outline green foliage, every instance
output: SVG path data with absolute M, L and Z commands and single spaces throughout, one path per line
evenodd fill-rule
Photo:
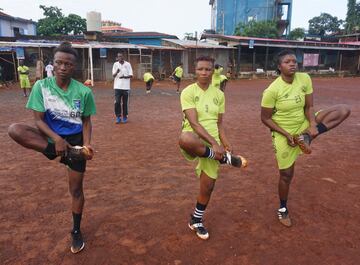
M 279 33 L 277 27 L 277 25 L 275 21 L 255 21 L 253 20 L 247 23 L 242 23 L 242 22 L 238 24 L 235 30 L 235 35 L 242 36 L 256 37 L 267 38 L 277 38 L 279 37 Z
M 69 14 L 66 18 L 62 13 L 60 8 L 51 6 L 47 7 L 43 5 L 40 5 L 40 8 L 44 11 L 43 13 L 45 17 L 39 20 L 37 26 L 37 31 L 38 35 L 45 36 L 55 36 L 72 34 L 77 35 L 83 33 L 86 29 L 86 20 L 77 15 L 73 14 Z
M 343 23 L 343 20 L 339 20 L 336 16 L 333 16 L 327 13 L 321 13 L 320 16 L 317 16 L 309 20 L 309 34 L 319 35 L 323 36 L 324 35 L 328 35 L 334 33 L 336 33 L 340 31 L 340 27 Z
M 345 27 L 346 31 L 348 34 L 353 33 L 359 30 L 360 26 L 360 3 L 356 3 L 356 0 L 348 0 L 348 6 L 347 4 L 348 11 L 347 9 L 346 25 Z
M 290 40 L 294 40 L 303 39 L 305 36 L 305 29 L 301 28 L 296 28 L 294 29 L 290 32 L 288 37 Z

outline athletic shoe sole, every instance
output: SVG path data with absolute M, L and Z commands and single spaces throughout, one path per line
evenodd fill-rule
M 302 135 L 298 136 L 300 135 L 295 135 L 294 137 L 294 141 L 299 147 L 304 154 L 311 154 L 312 151 L 310 147 L 310 144 L 308 143 L 304 140 L 304 136 Z
M 71 248 L 70 249 L 73 254 L 76 254 L 83 250 L 85 246 L 85 244 L 84 242 L 80 248 L 76 250 L 71 246 Z
M 188 227 L 193 231 L 197 233 L 196 234 L 200 239 L 204 240 L 208 240 L 209 238 L 209 233 L 208 233 L 204 235 L 202 235 L 197 232 L 196 232 L 196 228 L 194 227 L 189 223 L 188 222 Z

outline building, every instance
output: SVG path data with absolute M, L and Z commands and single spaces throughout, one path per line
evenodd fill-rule
M 210 0 L 209 5 L 210 3 L 212 11 L 211 18 L 211 29 L 219 34 L 230 35 L 234 35 L 236 27 L 239 23 L 246 23 L 252 20 L 259 21 L 274 20 L 278 22 L 279 32 L 287 34 L 290 32 L 292 8 L 292 0 L 236 0 L 232 1 L 226 0 Z
M 116 22 L 108 20 L 101 22 L 101 32 L 103 33 L 120 32 L 132 32 L 133 30 L 133 29 L 122 27 L 121 23 Z
M 161 46 L 162 39 L 178 39 L 177 36 L 163 33 L 155 32 L 104 32 L 103 35 L 105 37 L 110 38 L 114 41 L 127 43 L 134 44 L 148 45 Z
M 0 37 L 14 37 L 20 34 L 21 35 L 36 35 L 36 22 L 30 20 L 14 17 L 11 16 L 0 11 Z

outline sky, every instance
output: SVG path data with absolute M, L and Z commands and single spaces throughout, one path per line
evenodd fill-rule
M 12 16 L 35 20 L 36 21 L 43 17 L 42 10 L 38 7 L 41 5 L 59 7 L 65 15 L 72 13 L 79 15 L 86 19 L 86 13 L 90 11 L 96 11 L 100 12 L 102 16 L 102 20 L 111 20 L 122 23 L 124 27 L 131 28 L 135 31 L 154 31 L 176 35 L 183 39 L 184 33 L 197 31 L 199 35 L 205 29 L 210 29 L 211 11 L 209 0 L 121 0 L 44 0 L 0 0 L 0 7 L 4 12 Z M 299 27 L 308 28 L 308 22 L 312 17 L 317 16 L 324 12 L 328 13 L 341 19 L 345 19 L 347 10 L 347 0 L 293 0 L 292 28 Z

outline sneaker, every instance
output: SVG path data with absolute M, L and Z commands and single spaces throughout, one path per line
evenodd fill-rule
M 189 222 L 188 225 L 191 230 L 196 232 L 196 234 L 199 238 L 203 240 L 207 240 L 209 238 L 209 234 L 207 230 L 204 226 L 201 219 L 200 221 L 195 220 L 191 217 Z
M 147 94 L 151 93 L 151 90 L 147 90 L 146 93 Z
M 287 227 L 291 227 L 292 225 L 291 220 L 289 216 L 289 212 L 288 212 L 287 208 L 284 207 L 277 210 L 277 215 L 280 222 L 282 224 Z
M 127 123 L 128 119 L 127 117 L 124 117 L 122 123 Z
M 85 147 L 81 146 L 72 146 L 67 148 L 67 153 L 66 157 L 70 160 L 86 160 L 86 152 Z
M 85 244 L 82 237 L 81 231 L 72 231 L 71 234 L 72 241 L 70 251 L 75 254 L 79 252 L 84 249 Z
M 121 117 L 116 117 L 116 124 L 120 124 L 121 122 Z
M 294 140 L 296 144 L 297 144 L 304 154 L 311 154 L 312 151 L 310 145 L 311 141 L 311 137 L 308 133 L 304 133 L 299 135 L 294 135 Z
M 231 152 L 227 151 L 226 152 L 223 158 L 220 162 L 222 164 L 226 164 L 234 166 L 234 167 L 243 168 L 247 167 L 248 163 L 246 159 L 244 157 L 237 155 L 233 155 Z

